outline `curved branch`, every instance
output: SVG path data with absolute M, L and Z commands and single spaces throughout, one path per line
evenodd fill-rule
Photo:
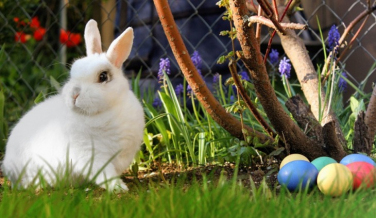
M 259 23 L 268 27 L 277 30 L 275 31 L 279 31 L 270 20 L 262 16 L 252 16 L 248 18 L 249 25 L 251 25 L 254 23 Z M 308 26 L 303 24 L 295 23 L 280 23 L 280 26 L 284 29 L 294 29 L 303 30 L 307 29 Z
M 205 82 L 198 73 L 197 70 L 193 64 L 188 52 L 185 46 L 173 17 L 167 0 L 153 0 L 162 26 L 175 57 L 188 83 L 191 87 L 197 98 L 208 113 L 215 121 L 232 135 L 238 138 L 243 138 L 242 127 L 241 122 L 227 112 L 214 97 L 206 85 Z M 269 142 L 273 142 L 272 138 L 249 127 L 244 126 L 251 135 L 251 136 L 259 138 L 262 143 Z
M 268 1 L 262 0 L 257 0 L 257 1 L 264 12 L 266 17 L 268 17 L 270 20 L 274 25 L 275 29 L 279 30 L 277 31 L 284 35 L 285 34 L 285 30 L 282 27 L 279 22 L 276 18 L 272 7 L 271 6 Z
M 248 108 L 252 113 L 256 119 L 270 135 L 274 138 L 277 134 L 274 131 L 267 123 L 260 114 L 257 110 L 257 109 L 253 104 L 244 87 L 241 82 L 240 78 L 236 72 L 236 63 L 232 61 L 230 61 L 229 66 L 230 72 L 234 80 L 235 85 L 238 90 L 239 93 L 243 99 Z
M 297 152 L 306 155 L 312 159 L 321 156 L 325 156 L 326 154 L 323 148 L 314 141 L 307 137 L 299 127 L 292 121 L 279 102 L 270 82 L 265 66 L 263 62 L 263 58 L 254 33 L 253 26 L 245 25 L 243 17 L 248 14 L 244 0 L 230 0 L 230 8 L 232 12 L 234 24 L 237 31 L 237 37 L 240 43 L 243 53 L 242 60 L 249 71 L 252 77 L 257 95 L 270 121 L 279 135 L 283 137 L 293 152 Z

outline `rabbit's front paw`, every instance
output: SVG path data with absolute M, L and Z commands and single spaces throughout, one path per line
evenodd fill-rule
M 118 193 L 124 193 L 128 191 L 129 190 L 126 184 L 120 180 L 116 185 L 115 183 L 115 186 L 113 190 L 113 192 L 117 194 Z
M 128 191 L 129 190 L 125 183 L 120 179 L 115 179 L 111 181 L 110 181 L 106 184 L 103 185 L 103 188 L 107 189 L 110 192 L 119 193 L 123 193 Z

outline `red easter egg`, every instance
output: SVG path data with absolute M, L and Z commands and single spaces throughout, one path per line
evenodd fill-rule
M 346 165 L 349 169 L 353 175 L 353 189 L 357 189 L 362 186 L 364 188 L 370 188 L 374 187 L 376 180 L 376 169 L 372 164 L 365 162 L 354 162 Z

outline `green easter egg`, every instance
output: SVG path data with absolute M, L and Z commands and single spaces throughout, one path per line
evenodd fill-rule
M 315 159 L 311 162 L 316 168 L 319 171 L 327 165 L 333 163 L 337 163 L 337 161 L 332 158 L 324 156 L 322 157 L 320 157 Z

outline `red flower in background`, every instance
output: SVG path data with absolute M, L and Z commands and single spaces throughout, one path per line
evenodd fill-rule
M 14 17 L 13 20 L 17 25 L 17 27 L 24 26 L 26 26 L 27 23 L 25 21 L 21 20 L 17 17 Z
M 68 32 L 63 29 L 60 29 L 60 43 L 65 44 L 66 44 L 66 43 L 68 40 Z
M 18 42 L 25 43 L 30 37 L 31 36 L 27 35 L 23 32 L 16 32 L 15 37 L 15 41 Z
M 18 28 L 22 28 L 23 29 L 28 25 L 33 32 L 33 36 L 36 41 L 38 41 L 42 40 L 46 32 L 46 29 L 40 26 L 40 22 L 38 18 L 39 17 L 33 17 L 30 22 L 19 19 L 21 18 L 15 17 L 14 16 L 13 21 L 16 23 Z M 26 35 L 24 31 L 20 31 L 15 33 L 15 41 L 18 42 L 24 43 L 28 40 L 29 40 L 31 36 L 27 34 Z
M 34 34 L 33 35 L 35 40 L 37 41 L 41 41 L 43 38 L 46 32 L 46 29 L 42 27 L 38 27 L 34 32 Z
M 41 41 L 46 33 L 46 28 L 42 27 L 41 26 L 38 17 L 33 17 L 30 22 L 26 22 L 22 20 L 17 17 L 12 18 L 17 25 L 17 27 L 25 26 L 24 27 L 28 24 L 29 30 L 33 31 L 33 36 L 36 41 Z M 74 47 L 80 44 L 81 42 L 81 35 L 78 33 L 72 33 L 61 28 L 60 33 L 60 42 L 70 48 L 70 47 Z M 14 41 L 24 43 L 28 40 L 30 39 L 31 35 L 25 34 L 25 32 L 23 31 L 16 32 Z
M 32 29 L 38 29 L 40 27 L 40 23 L 38 17 L 34 17 L 31 19 L 30 26 Z
M 81 35 L 78 33 L 72 33 L 63 29 L 61 29 L 60 32 L 60 42 L 68 47 L 74 47 L 81 43 Z

